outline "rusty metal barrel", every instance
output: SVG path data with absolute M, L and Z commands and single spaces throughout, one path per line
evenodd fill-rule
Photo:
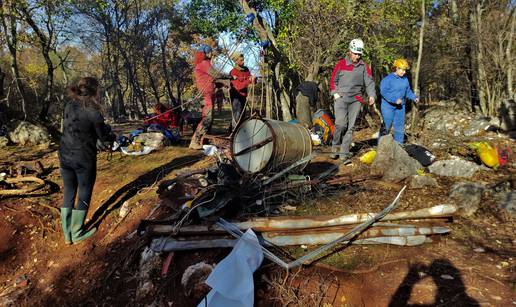
M 252 118 L 243 122 L 237 127 L 232 140 L 231 149 L 233 158 L 238 167 L 243 171 L 250 174 L 261 172 L 265 173 L 280 170 L 312 154 L 312 147 L 311 136 L 308 130 L 304 127 L 298 124 L 268 119 L 256 118 Z M 300 171 L 310 162 L 308 161 L 294 169 Z

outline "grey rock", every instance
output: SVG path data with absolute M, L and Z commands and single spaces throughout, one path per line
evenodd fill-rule
M 41 126 L 37 125 L 24 121 L 17 121 L 9 124 L 12 128 L 8 134 L 9 138 L 13 143 L 21 145 L 34 145 L 49 144 L 51 140 L 50 141 L 50 136 L 46 128 Z
M 416 160 L 410 157 L 400 145 L 393 140 L 392 135 L 387 135 L 380 138 L 376 157 L 371 167 L 371 171 L 374 173 L 378 173 L 383 174 L 382 180 L 394 181 L 404 179 L 410 176 L 417 174 L 417 170 L 423 168 L 421 164 Z
M 458 109 L 457 110 L 453 109 L 449 106 L 435 106 L 425 111 L 422 118 L 424 125 L 427 129 L 442 132 L 448 134 L 452 134 L 457 136 L 461 135 L 461 134 L 465 127 L 467 127 L 469 122 L 470 122 L 471 118 L 466 111 Z
M 453 159 L 451 160 L 443 160 L 437 161 L 428 167 L 429 171 L 434 174 L 442 176 L 446 176 L 463 177 L 468 178 L 474 176 L 475 172 L 484 168 L 472 162 L 460 159 Z
M 470 216 L 475 213 L 478 209 L 481 201 L 483 191 L 485 190 L 485 186 L 481 184 L 472 182 L 462 182 L 452 185 L 449 196 L 455 203 L 460 209 L 462 215 L 466 216 Z
M 492 129 L 493 125 L 489 122 L 492 120 L 488 117 L 481 117 L 477 118 L 474 118 L 469 124 L 468 128 L 464 130 L 464 135 L 467 136 L 474 136 L 479 134 L 483 131 L 484 131 Z
M 497 200 L 497 204 L 499 208 L 504 210 L 506 211 L 513 216 L 516 217 L 516 190 L 511 190 L 513 191 L 498 193 L 495 197 Z
M 164 145 L 165 147 L 166 137 L 160 132 L 145 132 L 147 133 L 142 133 L 138 135 L 135 137 L 135 141 L 140 142 L 147 146 L 151 147 L 155 149 L 161 149 Z
M 437 187 L 438 183 L 436 179 L 430 176 L 426 175 L 415 175 L 411 177 L 410 186 L 410 188 L 416 189 L 420 188 L 429 187 Z

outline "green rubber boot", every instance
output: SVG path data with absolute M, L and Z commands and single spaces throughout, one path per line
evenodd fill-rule
M 77 243 L 86 239 L 93 235 L 96 231 L 96 227 L 91 229 L 92 230 L 86 231 L 83 229 L 85 217 L 86 217 L 87 210 L 79 210 L 73 209 L 71 217 L 71 234 L 73 243 Z
M 61 224 L 63 232 L 65 243 L 66 244 L 72 244 L 71 227 L 72 208 L 61 208 Z
M 340 156 L 336 153 L 338 153 L 340 149 L 340 146 L 332 146 L 331 151 L 332 149 L 332 153 L 330 154 L 330 158 L 335 160 Z

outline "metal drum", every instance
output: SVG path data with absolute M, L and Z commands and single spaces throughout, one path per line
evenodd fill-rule
M 250 174 L 280 170 L 312 154 L 312 145 L 310 133 L 306 128 L 300 125 L 276 120 L 253 118 L 245 121 L 238 126 L 233 136 L 231 147 L 233 158 L 239 168 L 243 171 Z M 310 162 L 308 161 L 295 169 L 301 170 Z

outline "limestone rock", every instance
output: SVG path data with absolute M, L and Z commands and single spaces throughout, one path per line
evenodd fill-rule
M 478 209 L 481 202 L 482 194 L 485 190 L 485 186 L 481 184 L 472 182 L 461 182 L 454 184 L 451 188 L 449 196 L 455 203 L 460 209 L 460 210 L 464 216 L 470 216 L 475 213 Z
M 438 183 L 436 179 L 430 176 L 426 175 L 415 175 L 411 177 L 410 186 L 410 188 L 416 189 L 420 188 L 429 187 L 437 187 Z
M 391 135 L 386 135 L 381 138 L 378 147 L 376 157 L 371 167 L 371 173 L 383 174 L 383 180 L 389 180 L 394 181 L 404 179 L 410 176 L 417 174 L 417 170 L 423 168 L 419 162 L 409 156 L 405 150 L 397 143 L 393 139 Z
M 437 161 L 428 167 L 429 171 L 434 174 L 442 176 L 446 176 L 463 177 L 468 178 L 474 176 L 475 172 L 484 168 L 472 162 L 460 159 L 451 159 L 449 160 L 443 160 Z
M 164 145 L 165 147 L 166 137 L 160 132 L 145 132 L 147 133 L 142 133 L 135 137 L 135 142 L 139 142 L 144 144 L 146 146 L 151 147 L 155 149 L 161 149 Z
M 17 121 L 10 124 L 12 128 L 8 134 L 9 138 L 13 143 L 21 145 L 38 145 L 49 144 L 51 140 L 47 129 L 41 126 L 30 123 L 26 121 Z
M 498 207 L 501 209 L 506 211 L 513 216 L 516 217 L 516 190 L 511 190 L 513 191 L 499 193 L 496 195 L 497 203 Z
M 486 131 L 495 131 L 499 129 L 498 125 L 493 124 L 495 121 L 488 117 L 479 117 L 471 120 L 468 127 L 463 132 L 465 136 L 472 136 L 479 135 L 481 132 Z

